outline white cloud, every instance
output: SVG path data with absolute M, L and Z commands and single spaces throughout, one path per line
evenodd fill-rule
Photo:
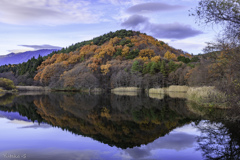
M 94 13 L 94 11 L 90 9 L 90 3 L 87 1 L 80 1 L 74 0 L 70 1 L 66 0 L 56 0 L 52 1 L 46 0 L 37 0 L 39 1 L 31 0 L 16 0 L 12 1 L 6 0 L 0 0 L 0 22 L 9 24 L 32 25 L 40 24 L 41 25 L 56 25 L 86 23 L 95 23 L 100 21 L 101 14 Z
M 30 48 L 28 49 L 15 49 L 9 50 L 9 52 L 14 53 L 22 53 L 28 51 L 33 51 L 35 50 Z
M 172 40 L 164 40 L 170 44 L 168 45 L 175 47 L 173 48 L 182 49 L 184 51 L 195 54 L 195 55 L 203 52 L 202 51 L 202 50 L 206 45 L 203 40 L 202 42 L 199 37 L 202 37 L 200 36 L 196 37 L 194 37 L 182 40 L 170 41 Z

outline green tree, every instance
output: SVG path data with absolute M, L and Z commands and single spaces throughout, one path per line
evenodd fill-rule
M 155 74 L 156 72 L 157 67 L 157 63 L 155 62 L 151 62 L 152 64 L 150 68 L 150 74 Z
M 192 62 L 197 62 L 201 60 L 197 57 L 199 56 L 195 56 L 189 61 Z
M 177 66 L 172 60 L 168 63 L 169 69 L 169 73 L 173 71 L 176 71 L 174 70 L 178 67 Z
M 188 63 L 190 62 L 190 59 L 183 56 L 179 56 L 177 59 L 179 60 L 177 61 L 181 61 L 187 64 Z
M 131 66 L 131 71 L 132 73 L 137 72 L 141 72 L 142 70 L 142 68 L 139 62 L 140 61 L 134 61 L 132 67 Z
M 164 75 L 166 75 L 166 65 L 164 60 L 161 61 L 160 72 Z

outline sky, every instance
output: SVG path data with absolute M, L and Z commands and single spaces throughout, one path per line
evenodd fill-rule
M 26 51 L 40 49 L 56 49 L 68 46 L 85 40 L 89 40 L 109 32 L 123 29 L 139 31 L 145 33 L 165 42 L 177 49 L 181 49 L 189 53 L 197 54 L 201 53 L 206 43 L 214 39 L 217 30 L 209 26 L 201 26 L 195 23 L 196 18 L 189 15 L 189 10 L 197 6 L 198 0 L 16 0 L 12 1 L 6 0 L 0 0 L 0 55 L 5 55 L 12 52 L 16 53 Z

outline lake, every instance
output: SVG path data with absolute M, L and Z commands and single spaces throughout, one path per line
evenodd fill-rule
M 0 96 L 0 160 L 17 159 L 42 160 L 96 160 L 100 159 L 125 160 L 140 159 L 155 160 L 182 160 L 221 159 L 240 159 L 240 122 L 225 121 L 222 117 L 229 116 L 228 111 L 220 109 L 207 108 L 201 107 L 187 101 L 183 95 L 133 95 L 128 95 L 104 94 L 94 95 L 75 93 L 21 93 L 17 95 L 7 94 Z

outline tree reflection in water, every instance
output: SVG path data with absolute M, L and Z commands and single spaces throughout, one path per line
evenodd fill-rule
M 239 123 L 233 124 L 232 122 L 229 126 L 229 123 L 212 122 L 208 120 L 204 121 L 199 122 L 201 123 L 195 123 L 195 127 L 198 128 L 201 133 L 201 135 L 197 137 L 197 141 L 199 145 L 197 149 L 197 150 L 201 150 L 203 154 L 203 157 L 207 159 L 213 159 L 232 160 L 236 160 L 240 159 L 239 135 Z
M 20 96 L 13 99 L 11 103 L 8 102 L 7 105 L 0 105 L 0 110 L 9 112 L 13 111 L 25 116 L 33 121 L 43 122 L 69 131 L 77 135 L 87 136 L 111 146 L 115 146 L 124 149 L 131 148 L 152 142 L 158 138 L 167 134 L 175 128 L 191 123 L 191 117 L 197 117 L 187 110 L 185 100 L 183 99 L 174 99 L 167 97 L 161 100 L 154 99 L 144 96 L 123 96 L 103 94 L 104 95 L 84 95 L 76 93 L 75 94 L 50 93 L 46 95 L 30 96 Z
M 123 149 L 132 148 L 153 142 L 160 137 L 163 137 L 171 132 L 175 128 L 183 126 L 199 119 L 209 119 L 203 121 L 199 120 L 199 123 L 195 123 L 194 127 L 198 128 L 202 134 L 196 138 L 199 145 L 198 150 L 203 152 L 203 156 L 207 159 L 239 159 L 240 129 L 239 123 L 225 122 L 219 123 L 215 121 L 208 121 L 214 116 L 216 120 L 217 115 L 224 116 L 226 112 L 225 110 L 220 112 L 214 110 L 213 114 L 209 115 L 209 110 L 199 110 L 199 107 L 194 108 L 189 106 L 184 99 L 176 98 L 171 98 L 167 96 L 160 99 L 155 99 L 144 96 L 123 96 L 103 94 L 104 95 L 83 95 L 78 93 L 74 94 L 66 93 L 50 93 L 46 95 L 37 95 L 19 96 L 7 95 L 0 97 L 0 110 L 6 112 L 16 112 L 32 121 L 36 121 L 40 123 L 46 123 L 69 131 L 77 135 L 86 136 L 103 143 Z M 181 141 L 177 139 L 178 144 L 182 145 L 183 141 L 188 142 L 178 135 Z M 166 142 L 169 146 L 169 141 L 174 139 L 171 138 Z M 159 146 L 163 145 L 163 140 Z

